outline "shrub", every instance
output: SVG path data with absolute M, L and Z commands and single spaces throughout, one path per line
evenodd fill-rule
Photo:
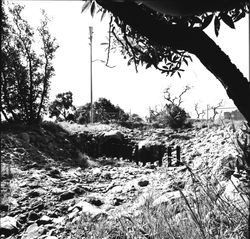
M 126 113 L 118 106 L 113 105 L 110 101 L 104 98 L 99 98 L 98 101 L 94 102 L 93 106 L 94 112 L 94 122 L 108 123 L 113 122 L 123 122 L 129 119 L 129 115 Z M 90 111 L 91 107 L 90 103 L 88 103 L 83 106 L 80 107 L 76 110 L 75 117 L 77 119 L 77 123 L 81 124 L 85 124 L 90 122 Z
M 51 118 L 55 116 L 58 122 L 59 121 L 75 121 L 75 117 L 74 110 L 75 112 L 75 107 L 73 104 L 73 95 L 71 91 L 66 92 L 57 94 L 56 99 L 52 102 L 51 103 L 49 107 L 49 113 Z
M 164 120 L 166 125 L 173 129 L 177 129 L 182 128 L 184 127 L 186 122 L 187 122 L 188 116 L 184 109 L 176 105 L 172 104 L 166 106 L 166 113 L 165 118 Z
M 121 120 L 118 122 L 121 126 L 132 129 L 136 128 L 140 128 L 140 129 L 144 127 L 145 126 L 145 122 L 144 121 L 140 116 L 136 114 L 132 114 L 129 118 L 130 119 L 125 118 L 122 120 Z
M 117 122 L 122 126 L 130 129 L 139 128 L 140 128 L 140 129 L 144 127 L 146 125 L 142 122 L 137 122 L 130 120 L 126 120 L 128 121 L 123 121 Z

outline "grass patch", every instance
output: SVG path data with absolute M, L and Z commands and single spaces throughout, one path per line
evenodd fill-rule
M 114 220 L 99 219 L 98 221 L 86 220 L 86 217 L 81 217 L 73 226 L 71 231 L 70 238 L 87 238 L 92 239 L 103 238 L 108 239 L 123 238 L 130 239 L 134 238 L 161 239 L 165 238 L 172 239 L 215 239 L 247 238 L 247 231 L 248 207 L 247 202 L 241 202 L 225 197 L 223 188 L 219 184 L 213 185 L 209 182 L 202 181 L 199 177 L 192 175 L 195 182 L 188 192 L 184 192 L 179 188 L 175 186 L 175 191 L 179 191 L 179 198 L 161 203 L 156 205 L 154 196 L 148 197 L 143 205 L 139 208 L 136 215 L 127 217 L 123 216 Z

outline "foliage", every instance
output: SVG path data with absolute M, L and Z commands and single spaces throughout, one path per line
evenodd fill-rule
M 170 88 L 167 88 L 164 93 L 164 97 L 167 101 L 167 103 L 165 106 L 166 110 L 166 114 L 165 119 L 166 123 L 170 128 L 175 129 L 181 128 L 184 127 L 187 122 L 187 120 L 189 117 L 189 116 L 184 109 L 180 107 L 183 102 L 183 100 L 182 98 L 184 94 L 192 88 L 189 86 L 185 86 L 185 87 L 178 97 L 172 97 L 170 93 Z M 190 127 L 190 121 L 187 125 Z
M 140 123 L 138 122 L 143 122 L 143 120 L 139 115 L 134 113 L 134 114 L 131 115 L 130 118 L 131 121 L 137 122 Z
M 67 91 L 69 92 L 60 93 L 57 95 L 55 100 L 51 103 L 49 107 L 49 111 L 50 117 L 51 117 L 55 116 L 58 121 L 68 121 L 73 120 L 74 122 L 74 115 L 75 107 L 73 104 L 73 95 L 71 91 Z
M 177 129 L 185 127 L 191 127 L 192 125 L 191 121 L 188 121 L 189 116 L 181 106 L 182 102 L 183 104 L 183 99 L 182 99 L 184 94 L 191 89 L 189 86 L 185 86 L 185 87 L 179 95 L 178 97 L 173 97 L 170 92 L 170 87 L 166 88 L 164 92 L 164 98 L 167 102 L 163 108 L 159 110 L 157 108 L 153 109 L 149 108 L 149 116 L 148 121 L 153 124 L 154 127 L 169 127 L 173 129 Z
M 30 124 L 39 122 L 46 108 L 48 98 L 50 83 L 50 79 L 54 73 L 54 68 L 52 64 L 53 59 L 58 46 L 49 31 L 48 26 L 49 20 L 44 10 L 42 13 L 42 17 L 39 28 L 35 29 L 22 17 L 22 14 L 24 7 L 20 5 L 15 5 L 6 9 L 8 5 L 3 5 L 3 14 L 4 16 L 2 20 L 3 32 L 1 36 L 2 49 L 1 95 L 1 112 L 7 121 L 23 122 Z M 38 44 L 40 48 L 38 50 Z
M 242 128 L 241 129 L 241 133 L 237 134 L 236 137 L 236 141 L 238 156 L 237 163 L 236 167 L 240 167 L 244 169 L 248 174 L 249 178 L 248 182 L 250 186 L 250 128 L 247 124 L 243 125 L 246 127 Z
M 129 119 L 125 121 L 121 121 L 119 122 L 121 126 L 132 129 L 136 128 L 140 128 L 140 129 L 144 127 L 146 125 L 144 121 L 140 116 L 136 114 L 132 114 L 129 118 Z
M 184 109 L 177 105 L 170 103 L 171 104 L 166 104 L 163 108 L 159 110 L 155 109 L 156 110 L 150 109 L 150 115 L 148 119 L 149 123 L 151 123 L 153 127 L 157 128 L 168 127 L 175 129 L 184 128 L 188 128 L 192 127 L 192 122 L 188 119 L 190 118 L 189 116 Z
M 156 44 L 146 37 L 139 34 L 136 30 L 132 28 L 116 16 L 112 15 L 110 22 L 109 37 L 108 43 L 106 43 L 108 52 L 107 61 L 109 58 L 109 53 L 112 49 L 117 50 L 117 47 L 119 47 L 122 55 L 126 58 L 128 58 L 128 64 L 134 63 L 136 70 L 139 64 L 144 64 L 148 68 L 152 66 L 159 70 L 166 75 L 172 75 L 176 73 L 180 76 L 183 69 L 183 63 L 187 65 L 191 58 L 191 57 L 187 52 Z M 162 22 L 168 23 L 166 24 L 190 28 L 203 29 L 207 28 L 210 24 L 214 24 L 214 29 L 216 36 L 218 36 L 220 28 L 222 22 L 231 28 L 235 28 L 234 23 L 245 17 L 246 13 L 249 13 L 249 1 L 243 0 L 238 2 L 235 6 L 227 10 L 220 11 L 220 9 L 214 12 L 208 11 L 204 11 L 203 13 L 189 16 L 171 16 L 154 11 L 142 4 L 138 6 L 141 7 L 143 11 L 152 17 L 152 19 L 157 19 Z M 82 8 L 82 12 L 90 8 L 91 15 L 94 16 L 95 12 L 101 12 L 101 20 L 108 10 L 101 7 L 103 1 L 99 0 L 86 0 Z M 116 1 L 109 0 L 109 4 L 114 4 Z
M 86 124 L 90 122 L 90 113 L 91 105 L 92 104 L 88 103 L 83 106 L 78 107 L 75 112 L 75 118 L 77 123 L 80 124 Z
M 94 112 L 94 120 L 95 122 L 99 122 L 106 123 L 114 121 L 116 122 L 121 121 L 126 121 L 129 117 L 130 116 L 126 113 L 118 106 L 113 105 L 110 101 L 105 98 L 99 98 L 98 101 L 94 102 L 93 106 Z M 78 123 L 82 124 L 84 123 L 88 123 L 90 122 L 89 118 L 89 114 L 91 107 L 90 103 L 87 103 L 87 104 L 78 108 L 75 115 Z
M 181 128 L 185 126 L 185 122 L 186 123 L 188 118 L 188 114 L 186 113 L 184 109 L 178 106 L 173 104 L 168 104 L 170 105 L 166 105 L 166 109 L 167 113 L 165 119 L 166 123 L 170 128 L 175 129 Z

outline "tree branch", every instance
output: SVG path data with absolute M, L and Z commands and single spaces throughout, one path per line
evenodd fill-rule
M 140 6 L 135 3 L 128 1 L 121 3 L 111 3 L 108 1 L 96 0 L 98 4 L 108 10 L 127 24 L 134 28 L 140 34 L 147 37 L 153 43 L 157 45 L 163 45 L 175 48 L 175 49 L 184 50 L 196 55 L 203 65 L 219 80 L 226 90 L 229 97 L 233 100 L 235 104 L 244 116 L 250 125 L 250 109 L 249 105 L 250 99 L 250 85 L 248 81 L 232 62 L 228 56 L 221 50 L 219 46 L 200 29 L 196 28 L 191 28 L 181 25 L 176 24 L 176 25 L 169 24 L 165 21 L 158 19 Z

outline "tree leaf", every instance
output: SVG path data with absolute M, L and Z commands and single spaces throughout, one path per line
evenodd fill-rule
M 183 58 L 184 63 L 188 66 L 188 62 L 186 58 Z
M 221 18 L 225 24 L 226 24 L 230 27 L 234 29 L 235 29 L 235 26 L 233 21 L 232 18 L 225 13 L 221 13 L 223 14 L 220 14 Z
M 101 21 L 102 21 L 106 13 L 106 9 L 104 9 L 101 16 Z
M 91 3 L 90 1 L 87 1 L 83 4 L 81 12 L 82 13 L 88 9 L 90 7 Z
M 214 22 L 214 27 L 216 36 L 220 35 L 219 34 L 220 25 L 220 21 L 218 17 L 216 15 Z
M 237 16 L 233 19 L 235 23 L 236 22 L 240 20 L 240 19 L 245 17 L 245 12 L 244 11 L 242 12 Z
M 91 15 L 93 18 L 95 13 L 96 7 L 95 0 L 94 2 L 93 0 L 91 7 L 90 12 L 91 10 Z
M 202 29 L 205 29 L 211 22 L 213 18 L 213 14 L 212 14 L 208 16 L 204 19 L 204 20 L 202 24 Z
M 200 18 L 195 16 L 192 18 L 192 22 L 195 23 L 202 24 L 202 22 Z
M 146 68 L 147 70 L 150 66 L 151 68 L 152 63 L 147 63 Z

